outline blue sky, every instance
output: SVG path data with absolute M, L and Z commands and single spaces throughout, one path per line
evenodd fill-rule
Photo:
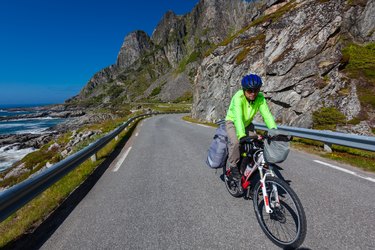
M 37 104 L 61 103 L 68 98 L 77 94 L 91 77 L 94 73 L 107 66 L 115 63 L 117 55 L 126 34 L 135 30 L 143 30 L 150 35 L 164 14 L 170 9 L 178 14 L 184 14 L 191 11 L 199 0 L 167 0 L 157 1 L 145 0 L 141 1 L 97 0 L 2 0 L 0 4 L 0 105 L 8 104 Z

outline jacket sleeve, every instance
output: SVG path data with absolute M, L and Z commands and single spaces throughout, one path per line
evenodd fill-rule
M 236 131 L 237 137 L 239 139 L 245 136 L 246 136 L 244 123 L 243 118 L 242 102 L 240 98 L 235 98 L 234 103 L 234 114 L 235 116 L 234 123 Z
M 270 111 L 265 98 L 263 96 L 263 99 L 260 105 L 259 110 L 263 118 L 265 123 L 269 130 L 270 129 L 277 129 L 277 126 L 274 120 L 273 116 Z

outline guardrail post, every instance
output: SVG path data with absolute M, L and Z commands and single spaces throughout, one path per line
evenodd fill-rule
M 331 149 L 332 145 L 333 144 L 325 143 L 324 144 L 324 151 L 329 152 L 327 153 L 332 153 L 332 147 Z
M 93 154 L 90 158 L 92 162 L 96 162 L 97 158 L 96 152 L 95 154 Z

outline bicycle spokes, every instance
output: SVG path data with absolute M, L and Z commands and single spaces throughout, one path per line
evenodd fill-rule
M 264 185 L 258 185 L 256 192 L 254 195 L 254 206 L 257 216 L 257 218 L 263 230 L 270 239 L 281 246 L 298 244 L 304 240 L 306 230 L 305 217 L 300 201 L 296 198 L 294 192 L 283 182 L 278 179 L 271 177 L 264 180 Z M 268 205 L 271 210 L 266 210 Z

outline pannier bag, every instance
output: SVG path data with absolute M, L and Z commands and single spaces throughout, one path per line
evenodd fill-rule
M 284 161 L 287 157 L 289 153 L 289 141 L 290 141 L 292 137 L 285 132 L 282 132 L 275 129 L 273 129 L 268 131 L 268 135 L 272 137 L 271 139 L 266 139 L 264 143 L 264 157 L 266 162 L 271 163 L 280 163 Z
M 214 169 L 223 167 L 225 165 L 227 156 L 228 154 L 227 144 L 228 140 L 227 134 L 225 126 L 225 122 L 217 128 L 211 144 L 208 150 L 208 154 L 207 156 L 206 163 L 209 167 Z

